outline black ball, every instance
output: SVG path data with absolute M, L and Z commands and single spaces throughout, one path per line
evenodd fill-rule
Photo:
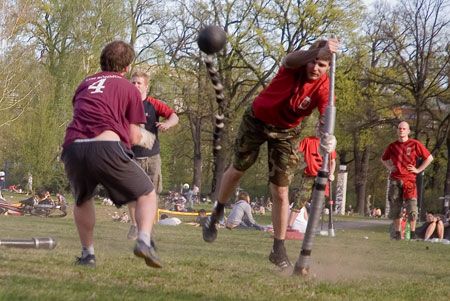
M 199 47 L 201 51 L 205 52 L 207 54 L 213 54 L 220 51 L 224 47 L 226 43 L 226 34 L 223 29 L 219 27 L 214 25 L 210 25 L 205 27 L 200 30 L 197 41 Z

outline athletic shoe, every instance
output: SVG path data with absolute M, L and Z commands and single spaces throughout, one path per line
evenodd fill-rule
M 153 239 L 151 239 L 150 244 L 152 248 L 156 251 L 157 251 L 157 248 L 155 243 Z
M 96 260 L 95 255 L 91 254 L 86 255 L 88 256 L 82 257 L 76 257 L 75 263 L 73 264 L 82 266 L 93 267 L 93 269 L 96 265 Z
M 222 218 L 224 213 L 223 210 L 221 212 L 217 212 L 215 207 L 212 213 L 206 220 L 202 227 L 203 240 L 211 243 L 215 241 L 217 237 L 217 225 L 216 225 Z
M 287 256 L 285 248 L 284 247 L 281 249 L 277 251 L 279 252 L 275 252 L 272 248 L 272 250 L 269 256 L 269 261 L 274 264 L 280 268 L 284 270 L 284 269 L 292 267 L 292 265 Z
M 142 258 L 144 258 L 147 265 L 151 267 L 158 268 L 162 268 L 162 264 L 160 259 L 157 254 L 154 247 L 153 246 L 149 246 L 142 241 L 141 240 L 137 240 L 134 250 L 135 257 L 136 256 Z
M 416 233 L 411 231 L 410 235 L 410 239 L 412 240 L 416 240 L 417 238 L 417 234 Z
M 217 237 L 217 228 L 215 219 L 211 216 L 207 218 L 206 222 L 202 225 L 202 229 L 203 239 L 205 242 L 209 242 L 211 243 L 215 241 Z
M 401 235 L 400 231 L 396 231 L 392 238 L 392 239 L 397 240 L 401 240 Z
M 129 231 L 127 235 L 127 238 L 130 240 L 136 240 L 138 235 L 138 230 L 136 225 L 131 225 Z

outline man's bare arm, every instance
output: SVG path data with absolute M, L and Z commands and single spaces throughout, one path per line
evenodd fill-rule
M 176 113 L 172 113 L 165 121 L 157 123 L 156 125 L 160 131 L 165 131 L 179 123 L 179 118 Z
M 284 58 L 282 62 L 283 66 L 287 68 L 293 69 L 298 68 L 304 66 L 308 63 L 314 61 L 317 57 L 321 57 L 325 53 L 336 53 L 339 47 L 339 43 L 337 39 L 330 38 L 324 47 L 310 50 L 300 50 L 287 54 Z

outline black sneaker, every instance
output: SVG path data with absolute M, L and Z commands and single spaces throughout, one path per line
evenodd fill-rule
M 96 260 L 95 255 L 91 254 L 88 255 L 84 257 L 76 257 L 75 263 L 73 264 L 77 265 L 91 267 L 95 267 L 96 265 Z
M 210 243 L 215 241 L 217 237 L 217 225 L 216 225 L 222 218 L 224 213 L 222 208 L 221 212 L 217 212 L 215 207 L 212 213 L 206 220 L 202 227 L 203 240 L 206 242 L 210 242 Z
M 286 253 L 286 251 L 283 247 L 283 249 L 277 251 L 276 253 L 272 248 L 272 250 L 269 256 L 269 261 L 277 266 L 281 269 L 283 270 L 289 268 L 293 267 L 292 266 L 291 262 L 290 262 Z
M 162 268 L 162 264 L 156 252 L 154 247 L 146 245 L 144 242 L 138 239 L 135 246 L 134 251 L 135 256 L 142 258 L 144 258 L 147 265 L 151 267 L 160 268 Z
M 217 237 L 217 228 L 215 219 L 211 216 L 207 218 L 206 222 L 202 225 L 202 229 L 203 239 L 205 242 L 210 242 L 210 243 L 215 241 Z

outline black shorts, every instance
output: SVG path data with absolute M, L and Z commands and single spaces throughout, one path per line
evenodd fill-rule
M 64 148 L 61 157 L 65 167 L 66 174 L 69 180 L 74 197 L 77 205 L 80 205 L 94 196 L 97 185 L 100 184 L 107 190 L 109 197 L 117 207 L 121 206 L 151 192 L 154 188 L 149 177 L 145 172 L 130 156 L 131 152 L 124 147 L 120 141 L 84 141 L 82 142 L 75 142 Z

